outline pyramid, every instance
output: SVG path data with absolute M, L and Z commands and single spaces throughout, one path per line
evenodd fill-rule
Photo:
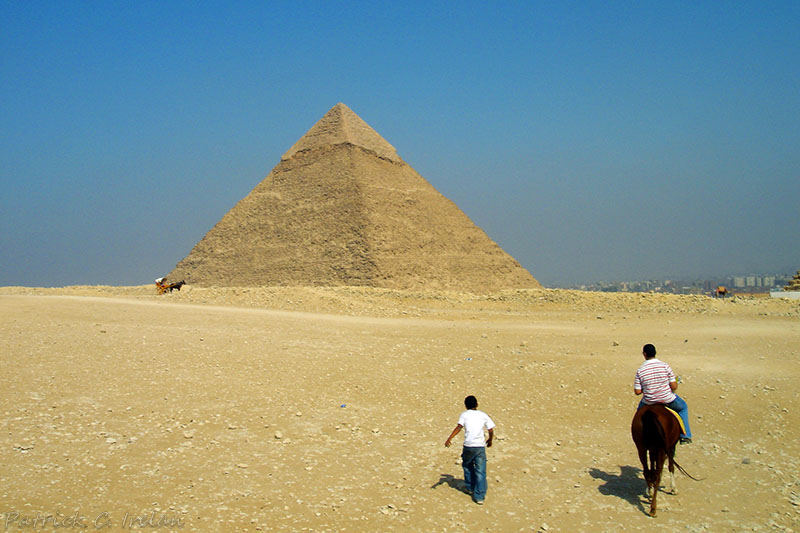
M 540 286 L 530 273 L 505 252 L 453 204 L 401 159 L 394 147 L 344 104 L 338 103 L 283 155 L 271 173 L 237 204 L 205 235 L 167 277 L 200 286 L 365 286 L 404 289 L 457 290 L 479 292 Z
M 784 291 L 800 291 L 800 270 L 798 270 L 796 276 L 795 274 L 788 284 L 784 286 Z

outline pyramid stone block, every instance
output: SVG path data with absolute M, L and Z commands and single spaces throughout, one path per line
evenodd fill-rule
M 511 288 L 540 287 L 539 283 L 453 204 L 401 159 L 393 147 L 344 104 L 337 104 L 285 153 L 270 174 L 228 212 L 168 275 L 171 280 L 183 279 L 197 286 L 366 286 L 402 289 L 436 289 L 482 292 Z

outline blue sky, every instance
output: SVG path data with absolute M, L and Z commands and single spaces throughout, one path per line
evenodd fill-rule
M 0 285 L 143 284 L 171 270 L 230 208 L 269 173 L 283 153 L 338 101 L 346 104 L 398 149 L 398 153 L 546 286 L 598 281 L 794 271 L 800 263 L 800 2 L 114 2 L 1 2 L 0 9 Z

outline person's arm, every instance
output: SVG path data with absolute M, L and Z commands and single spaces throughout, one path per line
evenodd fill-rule
M 450 447 L 452 439 L 459 433 L 463 426 L 459 423 L 454 429 L 450 435 L 445 442 L 445 447 Z
M 677 379 L 673 371 L 669 365 L 667 365 L 668 370 L 669 368 L 669 374 L 668 372 L 669 379 L 668 383 L 670 388 L 673 392 L 677 390 L 678 386 Z
M 641 395 L 643 391 L 641 390 L 643 389 L 634 388 L 634 391 L 635 395 Z
M 486 446 L 489 447 L 493 446 L 492 445 L 493 439 L 493 429 L 488 429 L 488 438 L 486 442 Z

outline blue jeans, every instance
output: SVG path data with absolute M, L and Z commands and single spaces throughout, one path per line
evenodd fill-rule
M 676 398 L 670 403 L 665 405 L 678 413 L 682 420 L 686 431 L 686 433 L 681 435 L 682 438 L 692 438 L 689 422 L 688 404 L 676 394 Z M 646 405 L 643 400 L 641 400 L 637 409 L 645 405 Z
M 486 468 L 486 456 L 485 447 L 463 447 L 461 455 L 465 481 L 467 486 L 467 489 L 473 493 L 473 499 L 476 501 L 484 501 L 487 491 Z

